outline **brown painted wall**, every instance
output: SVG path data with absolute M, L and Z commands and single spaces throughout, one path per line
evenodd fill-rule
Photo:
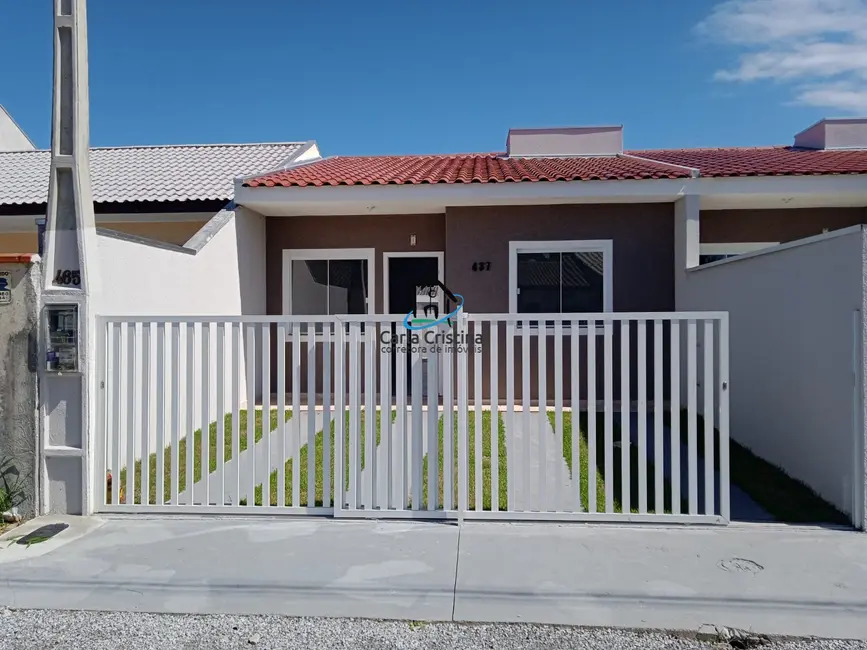
M 34 253 L 38 252 L 38 240 L 36 232 L 30 233 L 18 233 L 0 232 L 0 253 Z
M 700 217 L 700 242 L 705 243 L 778 242 L 785 242 L 821 234 L 825 228 L 831 231 L 862 223 L 867 223 L 867 208 L 801 208 L 788 210 L 781 209 L 761 210 L 724 210 L 702 211 Z
M 674 225 L 673 204 L 623 204 L 619 205 L 576 205 L 449 208 L 446 212 L 446 248 L 445 265 L 447 286 L 464 296 L 467 311 L 475 313 L 508 313 L 509 241 L 612 239 L 614 260 L 613 299 L 615 311 L 661 311 L 673 309 Z M 490 272 L 472 272 L 473 261 L 490 261 Z
M 376 249 L 376 311 L 382 311 L 382 253 L 386 251 L 408 251 L 410 234 L 418 236 L 416 250 L 445 250 L 446 285 L 465 296 L 467 311 L 474 313 L 502 313 L 508 311 L 508 283 L 509 241 L 521 240 L 613 239 L 614 256 L 614 310 L 619 311 L 671 311 L 674 304 L 673 271 L 674 261 L 673 204 L 632 204 L 625 205 L 520 206 L 446 209 L 446 215 L 315 217 L 270 218 L 267 222 L 267 245 L 268 313 L 279 314 L 282 310 L 282 252 L 288 248 L 358 248 L 371 247 Z M 505 330 L 500 331 L 499 395 L 505 398 Z M 549 337 L 547 357 L 548 397 L 553 400 L 554 390 L 553 343 Z M 535 337 L 531 347 L 532 396 L 536 397 L 535 377 L 538 354 Z M 490 272 L 472 272 L 473 261 L 490 261 Z M 306 344 L 302 351 L 302 390 L 306 390 Z M 564 388 L 567 399 L 569 394 L 569 361 L 564 364 Z M 615 400 L 620 395 L 619 360 L 614 378 Z M 583 337 L 581 358 L 586 359 L 587 338 Z M 602 338 L 598 337 L 598 359 L 602 360 Z M 316 363 L 317 378 L 321 378 L 321 356 Z M 615 350 L 620 350 L 619 334 L 614 335 Z M 603 379 L 600 372 L 598 385 L 601 392 Z M 489 384 L 486 380 L 484 394 L 488 395 Z
M 445 246 L 444 215 L 440 214 L 425 215 L 402 215 L 320 216 L 273 218 L 267 218 L 266 235 L 267 239 L 266 270 L 268 280 L 267 293 L 267 309 L 269 314 L 282 314 L 282 255 L 284 249 L 329 248 L 376 248 L 375 264 L 376 312 L 381 314 L 383 287 L 382 256 L 383 252 L 416 251 L 443 251 Z M 416 247 L 410 247 L 411 234 L 416 234 Z

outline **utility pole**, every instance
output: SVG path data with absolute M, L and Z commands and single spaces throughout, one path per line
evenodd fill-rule
M 94 451 L 97 379 L 96 334 L 93 304 L 99 293 L 98 257 L 89 160 L 89 108 L 86 0 L 54 0 L 54 20 L 53 100 L 50 177 L 46 226 L 40 359 L 41 481 L 41 512 L 73 514 L 89 514 L 93 510 L 92 475 Z

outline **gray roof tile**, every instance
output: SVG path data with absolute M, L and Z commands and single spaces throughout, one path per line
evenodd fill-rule
M 280 169 L 304 148 L 307 143 L 263 143 L 224 145 L 182 145 L 98 148 L 91 149 L 90 157 L 94 202 L 100 202 L 213 200 L 229 200 L 233 197 L 235 177 Z M 0 204 L 38 204 L 47 202 L 50 156 L 47 150 L 0 152 Z

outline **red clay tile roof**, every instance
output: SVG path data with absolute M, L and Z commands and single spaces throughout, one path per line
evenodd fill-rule
M 507 158 L 494 154 L 462 154 L 455 155 L 376 156 L 334 157 L 244 181 L 246 187 L 375 185 L 481 183 L 598 180 L 689 178 L 689 170 L 661 163 L 637 160 L 627 157 L 525 158 Z
M 631 154 L 671 164 L 682 165 L 699 169 L 702 177 L 804 175 L 867 174 L 867 150 L 816 150 L 798 149 L 791 147 L 779 146 L 777 147 L 652 150 L 628 152 Z
M 867 174 L 867 150 L 816 151 L 783 147 L 758 148 L 680 149 L 626 151 L 627 156 L 606 157 L 508 158 L 501 154 L 481 154 L 335 157 L 246 180 L 244 187 L 432 184 L 607 180 L 690 178 L 689 168 L 698 169 L 702 177 L 859 174 Z

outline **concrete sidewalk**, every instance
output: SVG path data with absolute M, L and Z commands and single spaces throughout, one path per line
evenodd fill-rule
M 734 525 L 726 529 L 530 524 L 467 523 L 462 526 L 430 523 L 266 519 L 135 519 L 84 520 L 55 538 L 29 548 L 0 542 L 0 607 L 191 613 L 273 614 L 467 621 L 515 621 L 577 625 L 695 629 L 704 622 L 777 634 L 867 639 L 867 535 L 854 532 L 758 525 Z

